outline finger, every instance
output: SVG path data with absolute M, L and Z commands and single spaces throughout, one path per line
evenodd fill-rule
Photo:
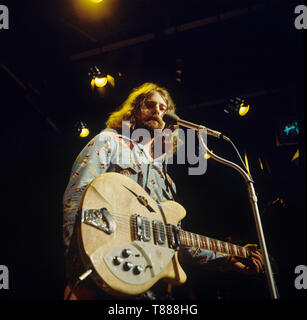
M 257 248 L 257 244 L 246 244 L 248 245 L 243 246 L 247 248 L 248 246 L 249 248 L 252 247 Z
M 252 258 L 252 262 L 253 268 L 254 269 L 256 273 L 260 273 L 262 271 L 261 264 L 257 259 Z
M 263 262 L 263 258 L 262 254 L 258 251 L 254 251 L 256 252 L 252 252 L 251 255 L 253 257 L 257 259 L 261 260 L 261 262 Z
M 263 261 L 263 256 L 261 252 L 259 251 L 253 251 L 252 253 L 251 251 L 251 256 L 256 258 L 260 260 L 261 260 L 262 264 L 264 260 Z

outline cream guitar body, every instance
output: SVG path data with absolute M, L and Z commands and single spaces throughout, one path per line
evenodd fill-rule
M 146 291 L 162 278 L 175 285 L 183 284 L 186 280 L 186 275 L 179 264 L 176 249 L 170 247 L 165 226 L 169 224 L 176 226 L 180 220 L 185 217 L 185 209 L 179 204 L 173 201 L 166 201 L 159 205 L 133 180 L 121 174 L 115 173 L 105 173 L 93 180 L 85 191 L 81 205 L 78 233 L 79 243 L 83 263 L 93 269 L 97 283 L 105 291 L 113 295 L 137 295 Z
M 118 173 L 105 173 L 94 179 L 84 192 L 79 212 L 77 231 L 78 243 L 81 257 L 84 267 L 93 271 L 93 278 L 100 288 L 110 294 L 116 296 L 137 295 L 145 292 L 162 279 L 174 285 L 183 284 L 186 280 L 186 275 L 178 261 L 178 248 L 187 246 L 205 249 L 247 259 L 250 255 L 250 249 L 185 231 L 177 227 L 178 223 L 185 217 L 186 211 L 181 205 L 174 201 L 166 201 L 159 204 L 148 195 L 143 188 L 130 178 Z

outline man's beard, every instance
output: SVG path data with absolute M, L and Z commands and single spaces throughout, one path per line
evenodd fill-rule
M 164 128 L 164 124 L 160 119 L 156 118 L 153 118 L 146 120 L 138 127 L 142 127 L 148 130 L 152 136 L 154 134 L 154 130 L 156 130 L 160 131 Z

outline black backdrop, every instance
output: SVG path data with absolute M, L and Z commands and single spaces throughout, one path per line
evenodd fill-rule
M 296 1 L 272 1 L 260 10 L 251 10 L 252 2 L 222 2 L 206 11 L 184 12 L 184 2 L 180 0 L 170 16 L 159 17 L 160 11 L 150 1 L 148 8 L 156 8 L 153 12 L 163 22 L 144 27 L 145 33 L 152 31 L 155 35 L 154 40 L 74 61 L 68 58 L 72 55 L 95 47 L 77 40 L 54 19 L 62 11 L 60 1 L 45 1 L 46 7 L 33 0 L 22 4 L 12 1 L 7 4 L 10 10 L 10 30 L 0 30 L 1 48 L 1 66 L 0 70 L 2 125 L 2 199 L 0 255 L 0 264 L 8 266 L 10 273 L 10 289 L 0 293 L 5 299 L 48 300 L 61 299 L 64 285 L 64 265 L 61 229 L 62 217 L 61 201 L 74 159 L 87 142 L 102 129 L 109 113 L 122 102 L 132 88 L 146 81 L 156 82 L 169 89 L 177 106 L 178 114 L 183 118 L 222 131 L 234 141 L 241 153 L 247 152 L 250 167 L 255 183 L 268 249 L 280 269 L 275 279 L 282 299 L 302 299 L 304 292 L 294 288 L 294 270 L 297 265 L 305 265 L 305 183 L 303 103 L 303 32 L 294 28 Z M 187 217 L 182 224 L 185 229 L 223 240 L 229 237 L 241 244 L 258 242 L 255 226 L 244 182 L 238 173 L 209 159 L 206 174 L 199 176 L 188 176 L 188 165 L 171 165 L 169 170 L 177 185 L 178 196 L 187 210 Z M 247 277 L 238 274 L 204 271 L 198 268 L 185 267 L 189 281 L 174 292 L 181 298 L 212 299 L 269 299 L 268 287 L 263 276 Z M 106 96 L 101 98 L 91 93 L 86 76 L 89 65 L 102 64 L 115 74 L 121 70 L 123 77 L 116 77 L 116 87 Z M 165 36 L 161 28 L 196 20 L 220 12 L 239 9 L 246 6 L 250 8 L 249 13 Z M 300 124 L 300 139 L 296 145 L 276 146 L 276 125 L 282 116 L 297 118 Z M 235 119 L 223 112 L 226 100 L 233 95 L 247 95 L 252 109 L 245 118 Z M 225 143 L 208 137 L 208 144 L 216 153 L 234 161 L 238 161 L 232 149 Z M 86 121 L 91 131 L 89 138 L 81 139 L 74 134 L 74 123 L 80 119 Z M 179 58 L 183 67 L 182 84 L 174 80 Z M 298 164 L 290 161 L 299 146 L 300 153 Z M 266 161 L 265 170 L 260 170 L 258 157 Z M 284 205 L 272 202 L 278 198 L 284 199 Z

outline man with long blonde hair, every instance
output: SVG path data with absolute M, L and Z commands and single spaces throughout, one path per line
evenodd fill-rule
M 116 172 L 128 176 L 136 182 L 157 202 L 176 199 L 176 186 L 166 171 L 167 154 L 175 151 L 177 147 L 176 126 L 165 123 L 163 117 L 168 112 L 175 113 L 175 106 L 167 90 L 153 83 L 145 83 L 139 87 L 134 89 L 119 109 L 111 114 L 106 123 L 106 129 L 101 132 L 88 143 L 78 156 L 73 165 L 69 182 L 65 191 L 63 199 L 64 218 L 63 225 L 63 234 L 65 249 L 67 276 L 68 285 L 65 290 L 65 299 L 110 299 L 90 280 L 73 288 L 76 277 L 84 271 L 79 259 L 74 230 L 78 208 L 84 191 L 93 179 L 106 172 Z M 180 256 L 183 261 L 192 261 L 199 264 L 209 265 L 209 263 L 240 270 L 260 272 L 262 265 L 261 258 L 256 253 L 254 265 L 247 267 L 231 257 L 225 257 L 214 252 L 197 248 L 187 248 L 186 250 L 182 250 Z M 145 299 L 168 299 L 170 293 L 166 286 L 159 282 L 153 288 L 138 298 Z M 166 139 L 160 139 L 161 145 L 157 144 L 156 141 L 166 130 L 171 138 L 171 149 L 166 148 Z

